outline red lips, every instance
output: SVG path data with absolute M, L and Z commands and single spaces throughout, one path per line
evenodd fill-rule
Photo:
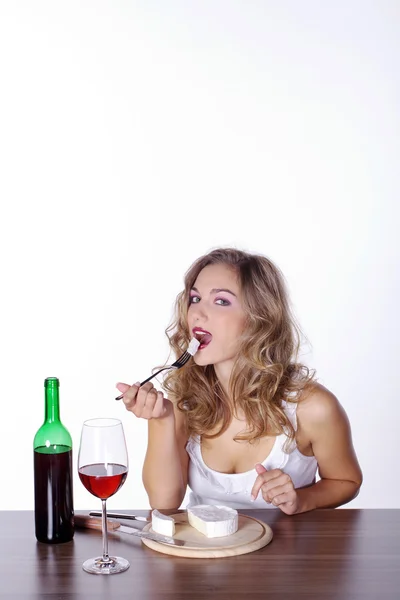
M 212 334 L 209 332 L 200 327 L 194 327 L 192 331 L 194 336 L 200 343 L 199 350 L 200 350 L 205 347 L 211 342 L 212 338 Z

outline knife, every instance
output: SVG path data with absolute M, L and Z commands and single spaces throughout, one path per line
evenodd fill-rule
M 134 527 L 121 525 L 118 521 L 107 520 L 107 528 L 110 532 L 117 533 L 122 533 L 130 535 L 153 540 L 162 543 L 177 546 L 182 546 L 189 545 L 188 542 L 152 532 L 143 531 Z M 74 520 L 76 527 L 89 528 L 98 530 L 102 530 L 102 519 L 90 517 L 83 515 L 75 515 Z
M 107 512 L 107 518 L 124 519 L 141 521 L 146 522 L 151 522 L 151 518 L 141 516 L 118 513 L 113 513 Z M 93 511 L 88 514 L 91 516 L 97 517 L 101 517 L 102 513 L 99 511 Z

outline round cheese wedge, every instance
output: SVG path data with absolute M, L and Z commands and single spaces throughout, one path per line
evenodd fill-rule
M 206 536 L 210 538 L 228 536 L 234 533 L 238 530 L 238 512 L 233 508 L 217 505 L 198 505 L 187 509 L 188 518 L 189 524 Z
M 165 515 L 161 513 L 156 509 L 152 511 L 152 528 L 154 532 L 164 535 L 169 536 L 173 536 L 175 532 L 175 522 L 173 518 L 169 516 Z

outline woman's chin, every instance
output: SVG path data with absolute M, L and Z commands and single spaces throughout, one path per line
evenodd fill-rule
M 203 353 L 202 355 L 202 351 L 198 352 L 194 355 L 193 359 L 196 365 L 201 366 L 206 366 L 210 364 L 211 364 L 209 357 L 208 359 Z

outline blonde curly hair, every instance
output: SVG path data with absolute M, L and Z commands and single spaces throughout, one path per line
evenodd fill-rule
M 314 371 L 297 361 L 302 335 L 290 309 L 284 278 L 277 266 L 266 257 L 230 248 L 218 248 L 197 259 L 187 272 L 184 279 L 184 290 L 177 296 L 174 320 L 166 330 L 172 350 L 177 357 L 186 350 L 191 337 L 187 321 L 190 292 L 200 272 L 208 265 L 223 264 L 235 271 L 240 285 L 246 319 L 246 326 L 240 341 L 239 351 L 230 377 L 229 401 L 219 383 L 212 365 L 198 367 L 192 359 L 183 368 L 169 372 L 163 383 L 164 389 L 168 392 L 180 411 L 184 412 L 188 437 L 196 435 L 211 438 L 216 437 L 227 429 L 235 413 L 239 410 L 243 412 L 247 425 L 246 430 L 234 439 L 252 442 L 266 435 L 287 434 L 289 447 L 295 436 L 295 431 L 282 406 L 282 401 L 297 402 L 300 394 L 309 386 L 314 378 Z

